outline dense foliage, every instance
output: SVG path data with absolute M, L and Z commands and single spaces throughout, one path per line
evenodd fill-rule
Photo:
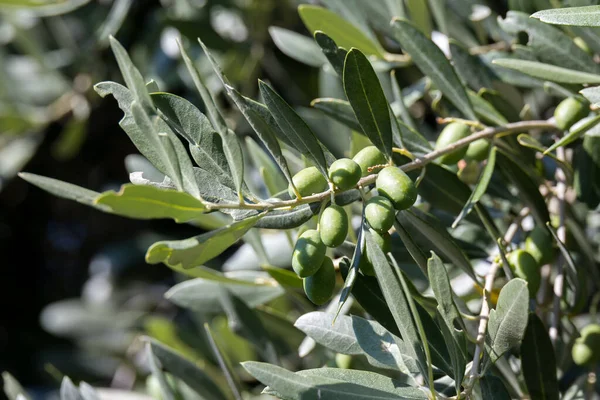
M 595 376 L 600 358 L 600 327 L 595 323 L 600 283 L 600 114 L 600 64 L 600 7 L 581 0 L 572 8 L 549 1 L 473 4 L 468 0 L 394 1 L 322 0 L 320 5 L 301 4 L 297 11 L 311 37 L 279 27 L 269 28 L 271 38 L 284 54 L 319 70 L 319 96 L 309 108 L 294 106 L 283 82 L 258 81 L 255 100 L 220 67 L 227 59 L 200 41 L 177 41 L 187 81 L 197 90 L 196 102 L 165 91 L 162 83 L 144 77 L 124 47 L 112 36 L 108 39 L 126 85 L 107 80 L 93 85 L 100 97 L 115 99 L 124 115 L 119 124 L 142 155 L 129 164 L 130 181 L 119 189 L 100 192 L 24 171 L 19 177 L 53 194 L 116 215 L 139 219 L 170 219 L 198 230 L 190 238 L 161 237 L 149 246 L 145 259 L 150 264 L 163 264 L 175 271 L 180 281 L 165 293 L 166 300 L 188 311 L 183 320 L 151 312 L 146 305 L 120 311 L 115 303 L 106 318 L 137 339 L 127 344 L 134 376 L 148 379 L 136 389 L 162 399 L 242 399 L 269 395 L 285 399 L 511 399 L 584 399 L 599 393 Z M 61 397 L 92 399 L 106 391 L 63 379 Z M 15 399 L 22 390 L 13 378 L 5 374 L 5 391 Z M 43 318 L 52 326 L 52 309 Z

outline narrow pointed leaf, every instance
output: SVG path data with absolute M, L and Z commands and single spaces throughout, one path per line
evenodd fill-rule
M 555 150 L 559 147 L 563 147 L 573 142 L 581 137 L 588 131 L 600 123 L 600 116 L 597 115 L 586 120 L 586 122 L 579 124 L 567 134 L 544 151 L 544 155 Z
M 339 315 L 345 303 L 350 296 L 354 284 L 359 274 L 359 267 L 361 258 L 364 256 L 365 250 L 365 235 L 364 214 L 362 217 L 363 222 L 358 232 L 357 242 L 355 246 L 351 262 L 346 276 L 344 276 L 344 284 L 339 296 L 337 312 L 335 313 L 336 317 Z
M 466 338 L 464 332 L 456 329 L 455 326 L 465 326 L 459 310 L 454 301 L 455 294 L 451 286 L 447 271 L 441 260 L 433 251 L 428 261 L 429 280 L 436 299 L 438 303 L 437 309 L 444 322 L 464 354 L 466 355 Z
M 401 334 L 388 307 L 383 294 L 375 277 L 366 276 L 361 274 L 357 274 L 351 292 L 353 296 L 368 314 L 394 335 L 400 336 Z M 340 270 L 345 280 L 349 271 L 349 262 L 345 258 L 340 264 Z
M 216 106 L 216 103 L 206 88 L 198 71 L 188 65 L 188 68 L 192 74 L 195 83 L 204 101 L 212 121 L 221 137 L 224 151 L 238 195 L 242 199 L 242 190 L 244 183 L 244 160 L 241 145 L 236 135 L 232 130 L 228 128 L 220 112 Z M 212 66 L 215 73 L 224 84 L 227 82 L 219 66 L 203 43 L 199 41 L 205 54 Z
M 304 120 L 271 88 L 268 85 L 261 81 L 259 85 L 261 93 L 265 101 L 266 105 L 282 132 L 299 152 L 303 154 L 313 161 L 322 174 L 327 178 L 327 165 L 324 154 L 317 139 Z
M 403 354 L 405 344 L 401 339 L 388 331 L 377 322 L 364 319 L 356 316 L 351 317 L 352 327 L 356 340 L 362 351 L 367 357 L 370 364 L 377 367 L 399 371 L 409 376 L 412 372 L 419 373 L 414 361 Z
M 268 392 L 282 398 L 293 400 L 315 399 L 330 400 L 335 399 L 362 400 L 366 399 L 381 400 L 390 399 L 427 400 L 426 394 L 418 389 L 410 387 L 395 380 L 372 372 L 351 370 L 342 370 L 331 368 L 322 368 L 295 373 L 280 367 L 264 363 L 248 361 L 241 364 L 250 374 L 269 387 Z
M 344 61 L 346 56 L 347 50 L 341 48 L 337 46 L 336 42 L 330 37 L 322 31 L 315 31 L 314 36 L 315 40 L 320 47 L 322 52 L 325 56 L 339 77 L 343 77 L 343 71 Z
M 162 117 L 172 130 L 187 140 L 189 144 L 191 154 L 198 166 L 214 175 L 218 181 L 228 187 L 235 188 L 229 166 L 223 148 L 221 138 L 215 130 L 206 116 L 191 103 L 185 99 L 169 93 L 153 93 L 152 98 Z
M 232 364 L 228 356 L 222 349 L 221 345 L 219 344 L 208 323 L 204 323 L 204 327 L 207 335 L 207 338 L 219 365 L 225 377 L 229 387 L 236 400 L 241 400 L 242 398 L 240 386 L 241 385 L 237 377 L 234 373 Z
M 181 181 L 182 188 L 184 191 L 197 198 L 200 198 L 200 190 L 196 178 L 193 165 L 186 150 L 181 141 L 170 129 L 163 120 L 157 120 L 157 130 L 173 169 Z
M 506 284 L 502 289 L 498 298 L 496 309 L 491 310 L 488 325 L 488 335 L 486 338 L 486 349 L 493 364 L 501 356 L 512 348 L 520 345 L 527 325 L 529 301 L 529 291 L 527 286 L 527 282 L 519 278 L 515 278 Z
M 392 70 L 390 73 L 390 77 L 394 99 L 394 102 L 390 105 L 393 111 L 394 116 L 402 119 L 402 122 L 406 124 L 410 129 L 416 130 L 416 126 L 410 113 L 405 103 L 404 98 L 401 87 L 398 83 L 396 76 L 396 70 Z
M 126 84 L 131 91 L 135 100 L 140 104 L 146 112 L 154 109 L 153 105 L 144 80 L 138 69 L 133 64 L 129 56 L 123 47 L 112 35 L 110 38 L 110 44 Z
M 91 206 L 95 206 L 95 199 L 102 194 L 79 186 L 51 178 L 29 173 L 23 173 L 19 173 L 19 177 L 36 186 L 58 197 L 79 202 L 79 203 Z M 108 211 L 108 208 L 103 206 L 98 206 L 98 208 L 104 211 Z
M 323 312 L 315 311 L 303 315 L 296 320 L 294 326 L 316 341 L 319 344 L 335 352 L 350 355 L 357 355 L 364 354 L 358 343 L 352 325 L 352 318 L 350 317 L 341 315 L 335 318 L 335 314 Z
M 365 232 L 367 253 L 369 254 L 369 259 L 373 265 L 378 281 L 387 304 L 392 314 L 403 339 L 406 344 L 407 355 L 417 361 L 421 373 L 426 377 L 427 371 L 427 362 L 423 345 L 420 335 L 412 314 L 401 283 L 395 271 L 390 265 L 384 253 L 374 241 L 369 232 Z
M 349 49 L 354 46 L 359 49 L 364 53 L 382 58 L 384 52 L 380 45 L 374 42 L 368 37 L 358 28 L 332 11 L 326 9 L 321 7 L 309 5 L 300 5 L 298 9 L 299 14 L 308 30 L 313 34 L 317 31 L 322 31 L 334 40 L 337 46 Z
M 442 93 L 469 119 L 476 120 L 475 113 L 464 88 L 454 69 L 446 58 L 442 51 L 416 27 L 408 21 L 401 19 L 393 19 L 393 26 L 395 37 L 400 43 L 403 48 L 412 58 L 415 63 L 423 73 L 431 79 Z
M 532 18 L 526 13 L 514 11 L 509 11 L 504 19 L 499 19 L 498 22 L 501 28 L 505 31 L 516 36 L 522 32 L 526 32 L 528 40 L 526 49 L 530 50 L 533 57 L 530 61 L 535 61 L 535 58 L 542 62 L 577 71 L 600 74 L 600 66 L 596 64 L 592 56 L 577 46 L 573 39 L 566 34 L 560 29 L 544 23 Z
M 394 223 L 394 226 L 399 236 L 410 255 L 426 276 L 428 274 L 427 261 L 427 256 L 414 240 L 408 231 L 396 220 Z
M 530 312 L 527 326 L 521 347 L 521 355 L 522 369 L 529 395 L 533 398 L 543 400 L 559 400 L 559 391 L 556 372 L 557 370 L 556 359 L 553 346 L 547 331 L 543 323 L 536 314 Z
M 257 112 L 253 106 L 249 104 L 252 100 L 242 96 L 234 88 L 229 88 L 231 95 L 238 107 L 265 146 L 272 156 L 288 181 L 292 182 L 292 175 L 290 171 L 286 160 L 282 153 L 280 145 L 277 139 L 278 134 L 276 130 L 276 124 L 271 125 L 270 121 L 264 119 L 262 115 Z
M 157 381 L 163 400 L 176 400 L 176 395 L 173 389 L 167 380 L 167 378 L 158 359 L 154 354 L 150 343 L 146 344 L 147 357 L 150 371 Z
M 217 105 L 215 100 L 205 84 L 203 78 L 198 69 L 187 53 L 184 47 L 178 42 L 182 57 L 197 89 L 204 103 L 207 113 L 207 115 L 215 130 L 220 134 L 226 133 L 227 129 L 226 123 Z
M 221 295 L 223 288 L 234 292 L 243 301 L 249 306 L 253 308 L 279 297 L 284 294 L 284 290 L 273 282 L 268 280 L 268 275 L 256 275 L 254 280 L 231 279 L 227 282 L 198 278 L 185 281 L 170 288 L 165 294 L 165 298 L 177 305 L 190 310 L 205 313 L 223 313 L 223 308 L 221 302 Z
M 179 266 L 186 268 L 190 268 L 201 265 L 219 255 L 236 242 L 264 215 L 260 214 L 255 216 L 236 222 L 222 228 L 184 240 L 166 241 L 160 241 L 153 244 L 148 250 L 146 256 L 146 261 L 151 264 L 154 264 L 162 262 L 168 265 Z
M 460 268 L 476 282 L 478 281 L 471 264 L 460 247 L 447 231 L 434 216 L 413 207 L 409 210 L 400 211 L 397 215 L 398 221 L 413 238 L 418 242 L 426 243 L 434 250 Z
M 172 180 L 178 190 L 183 190 L 183 185 L 181 173 L 176 167 L 177 163 L 176 153 L 165 148 L 165 145 L 171 147 L 172 144 L 168 138 L 161 138 L 157 130 L 156 117 L 150 117 L 143 109 L 141 105 L 135 101 L 131 103 L 131 111 L 133 118 L 139 129 L 146 136 L 149 146 L 153 147 L 154 151 L 161 162 L 162 170 L 159 165 L 154 165 Z
M 496 156 L 496 147 L 492 146 L 487 158 L 487 162 L 469 199 L 451 226 L 455 228 L 465 216 L 467 216 L 485 193 L 492 177 L 495 166 Z
M 300 62 L 313 67 L 320 67 L 328 61 L 321 52 L 318 45 L 310 38 L 290 30 L 274 26 L 270 26 L 269 29 L 269 33 L 273 41 L 279 50 L 288 56 Z
M 530 16 L 548 24 L 565 25 L 575 26 L 600 27 L 600 6 L 592 5 L 593 6 L 574 7 L 550 9 L 539 11 Z
M 232 292 L 224 288 L 221 292 L 220 301 L 227 318 L 230 329 L 245 338 L 255 346 L 261 356 L 266 360 L 272 363 L 279 363 L 278 358 L 272 341 L 268 332 L 257 314 L 246 303 Z
M 156 188 L 152 186 L 142 186 L 126 184 L 122 186 L 119 192 L 111 191 L 105 192 L 98 196 L 94 201 L 95 204 L 102 205 L 110 207 L 112 213 L 133 218 L 143 219 L 166 218 L 171 218 L 180 223 L 191 221 L 207 210 L 201 201 L 186 193 L 172 190 L 164 190 Z
M 573 84 L 589 84 L 600 83 L 600 75 L 561 67 L 549 64 L 533 61 L 505 58 L 507 59 L 496 59 L 492 63 L 502 67 L 515 70 L 537 78 L 554 82 Z
M 392 127 L 394 142 L 409 151 L 416 156 L 422 156 L 432 151 L 433 149 L 431 145 L 423 135 L 395 117 L 390 107 L 390 111 L 392 122 Z
M 194 363 L 178 353 L 174 350 L 167 347 L 158 341 L 150 339 L 149 344 L 153 354 L 160 362 L 163 368 L 174 376 L 182 381 L 193 389 L 204 398 L 214 400 L 226 399 L 226 397 L 219 388 L 204 371 L 197 367 Z
M 363 133 L 361 126 L 357 120 L 351 105 L 348 101 L 332 98 L 318 98 L 311 101 L 311 106 L 321 111 L 332 118 L 348 127 L 356 132 Z
M 364 133 L 381 152 L 390 157 L 392 153 L 392 131 L 390 117 L 388 109 L 389 105 L 378 78 L 369 61 L 358 49 L 354 48 L 347 53 L 344 65 L 343 79 L 344 89 L 357 120 L 361 126 Z
M 105 97 L 110 94 L 118 101 L 119 108 L 125 113 L 119 124 L 140 152 L 143 155 L 161 172 L 166 175 L 170 171 L 169 166 L 165 159 L 159 139 L 149 131 L 144 130 L 137 124 L 132 111 L 132 105 L 135 101 L 133 93 L 124 86 L 114 82 L 102 82 L 95 85 L 94 88 L 101 97 Z

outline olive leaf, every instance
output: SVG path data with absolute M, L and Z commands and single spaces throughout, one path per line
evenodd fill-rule
M 415 26 L 410 22 L 406 20 L 396 18 L 392 21 L 395 37 L 403 48 L 412 58 L 421 71 L 432 80 L 443 94 L 469 119 L 475 120 L 476 118 L 474 111 L 463 86 L 454 69 L 446 58 L 442 51 Z
M 325 156 L 319 142 L 304 120 L 269 86 L 260 80 L 259 85 L 260 91 L 265 101 L 267 107 L 282 132 L 298 151 L 311 159 L 322 174 L 326 177 L 328 176 Z
M 392 150 L 392 131 L 390 117 L 388 110 L 388 103 L 378 78 L 369 61 L 358 49 L 353 48 L 347 53 L 344 65 L 343 77 L 344 89 L 355 115 L 365 134 L 381 152 L 391 158 Z

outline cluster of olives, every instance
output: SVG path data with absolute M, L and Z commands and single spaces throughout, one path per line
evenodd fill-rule
M 374 239 L 385 252 L 390 251 L 391 238 L 389 232 L 394 222 L 396 210 L 406 209 L 413 205 L 417 197 L 417 190 L 412 180 L 401 169 L 389 165 L 388 159 L 374 146 L 369 146 L 357 153 L 353 159 L 343 158 L 332 163 L 329 169 L 329 181 L 314 167 L 309 167 L 298 172 L 292 179 L 298 193 L 302 196 L 308 196 L 325 191 L 331 182 L 339 190 L 347 190 L 356 186 L 361 178 L 380 170 L 376 179 L 377 196 L 371 198 L 364 204 L 364 215 Z M 298 237 L 292 254 L 292 266 L 297 275 L 303 279 L 303 284 L 306 295 L 314 303 L 318 305 L 324 304 L 332 297 L 335 287 L 336 275 L 332 259 L 326 255 L 327 248 L 336 248 L 344 242 L 348 233 L 349 225 L 348 216 L 343 207 L 331 203 L 320 213 L 318 229 L 308 229 Z M 373 275 L 373 266 L 369 263 L 367 254 L 362 254 L 360 267 L 364 274 Z M 292 197 L 293 191 L 290 184 L 289 192 Z
M 508 262 L 515 276 L 523 279 L 528 282 L 530 297 L 534 298 L 539 290 L 541 282 L 541 266 L 551 262 L 554 255 L 554 250 L 551 237 L 547 230 L 541 227 L 536 227 L 530 233 L 525 242 L 525 249 L 518 249 L 513 251 L 507 255 Z
M 439 159 L 442 164 L 451 165 L 458 163 L 463 158 L 476 161 L 482 161 L 486 159 L 491 145 L 487 139 L 479 139 L 469 144 L 469 146 L 463 147 L 443 155 Z M 471 134 L 471 130 L 469 126 L 463 123 L 457 122 L 453 122 L 444 127 L 437 140 L 435 148 L 439 150 L 445 148 L 461 139 L 465 138 Z
M 572 357 L 575 364 L 585 366 L 592 366 L 600 361 L 600 325 L 596 324 L 589 324 L 581 330 L 581 336 L 575 340 L 572 350 Z

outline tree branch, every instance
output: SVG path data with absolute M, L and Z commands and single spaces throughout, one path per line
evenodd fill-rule
M 517 122 L 498 127 L 489 127 L 461 139 L 442 149 L 438 149 L 399 167 L 406 172 L 421 168 L 446 154 L 466 146 L 475 141 L 481 139 L 488 139 L 500 134 L 518 133 L 535 129 L 557 129 L 554 123 L 544 120 L 535 120 Z M 322 201 L 333 194 L 342 192 L 329 189 L 320 193 L 296 199 L 254 203 L 206 203 L 207 210 L 232 209 L 252 209 L 265 211 L 277 209 L 293 208 L 305 204 Z M 373 174 L 364 177 L 357 183 L 357 187 L 362 187 L 374 183 L 378 174 Z

